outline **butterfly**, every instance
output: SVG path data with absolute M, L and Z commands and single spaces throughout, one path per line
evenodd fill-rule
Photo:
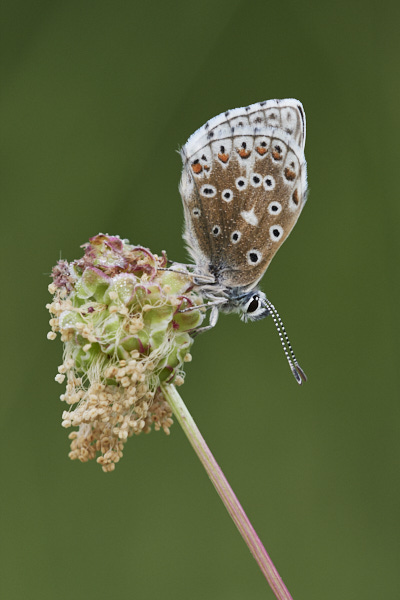
M 216 324 L 219 312 L 238 312 L 243 320 L 257 320 L 271 315 L 277 328 L 289 364 L 298 384 L 307 378 L 297 362 L 278 312 L 257 285 L 277 251 L 291 232 L 306 202 L 307 196 L 307 168 L 304 152 L 306 133 L 306 119 L 302 103 L 294 99 L 266 101 L 224 112 L 208 121 L 190 137 L 181 150 L 183 169 L 179 188 L 183 203 L 185 220 L 184 239 L 195 266 L 195 281 L 201 293 L 208 301 L 207 306 L 212 307 L 208 329 Z

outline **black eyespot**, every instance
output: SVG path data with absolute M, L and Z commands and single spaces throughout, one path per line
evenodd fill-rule
M 269 228 L 270 239 L 274 242 L 277 241 L 281 239 L 284 233 L 284 231 L 281 225 L 274 225 Z
M 267 146 L 267 143 L 264 141 L 262 141 L 260 145 L 260 146 L 265 147 Z
M 247 308 L 247 313 L 251 313 L 256 311 L 259 307 L 259 296 L 255 295 L 251 301 Z
M 208 184 L 201 186 L 200 191 L 201 195 L 208 197 L 213 197 L 216 195 L 217 189 L 213 186 L 209 184 L 207 185 Z
M 266 191 L 270 191 L 274 189 L 276 184 L 274 177 L 271 175 L 266 175 L 268 176 L 264 177 L 263 184 L 264 188 Z
M 282 210 L 282 206 L 279 202 L 275 201 L 273 201 L 268 205 L 268 209 L 269 214 L 274 215 L 279 215 Z
M 248 183 L 246 178 L 242 176 L 240 177 L 238 177 L 235 181 L 236 188 L 241 191 L 242 190 L 246 189 Z
M 220 231 L 220 227 L 217 225 L 215 225 L 212 230 L 213 235 L 215 236 L 219 235 Z
M 207 157 L 203 154 L 201 158 L 204 162 L 205 161 L 207 160 Z
M 236 243 L 240 240 L 241 236 L 241 232 L 239 231 L 234 231 L 231 235 L 231 241 L 234 243 Z
M 254 176 L 253 178 L 253 182 L 255 183 L 259 183 L 261 181 L 259 177 L 258 176 Z
M 229 192 L 225 192 L 224 194 L 224 198 L 227 199 L 229 199 L 231 197 L 231 193 Z
M 280 155 L 282 152 L 282 150 L 280 146 L 278 145 L 277 144 L 274 148 Z
M 247 145 L 246 142 L 242 142 L 241 146 L 242 146 L 243 149 L 246 149 Z
M 250 252 L 249 255 L 250 261 L 254 263 L 257 263 L 259 259 L 258 255 L 256 253 L 252 252 Z
M 226 147 L 222 146 L 220 148 L 220 153 L 223 154 L 225 153 L 225 148 Z

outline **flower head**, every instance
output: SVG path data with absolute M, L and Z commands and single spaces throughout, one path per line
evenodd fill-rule
M 192 289 L 192 278 L 185 268 L 173 267 L 166 271 L 167 259 L 165 253 L 160 257 L 140 246 L 134 246 L 116 236 L 99 234 L 86 243 L 83 257 L 70 263 L 61 259 L 52 271 L 53 282 L 48 288 L 54 299 L 47 307 L 51 314 L 49 339 L 54 339 L 59 331 L 64 347 L 63 363 L 55 380 L 62 384 L 66 379 L 66 390 L 60 399 L 70 406 L 63 414 L 62 426 L 78 428 L 68 435 L 71 440 L 70 458 L 84 462 L 95 458 L 105 471 L 111 471 L 122 456 L 123 448 L 128 437 L 143 432 L 149 432 L 153 423 L 155 430 L 163 429 L 168 435 L 172 422 L 170 409 L 159 387 L 160 382 L 167 381 L 176 385 L 182 384 L 184 379 L 183 364 L 191 359 L 189 351 L 193 341 L 190 333 L 201 324 L 205 313 L 195 307 L 203 301 Z M 193 308 L 183 313 L 184 308 Z

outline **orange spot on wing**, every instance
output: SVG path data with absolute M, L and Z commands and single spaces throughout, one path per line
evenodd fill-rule
M 211 168 L 207 165 L 203 165 L 205 166 L 203 167 L 205 171 L 209 171 L 210 169 Z
M 299 203 L 299 198 L 298 191 L 297 189 L 293 192 L 292 197 L 293 201 L 297 206 Z
M 192 169 L 195 174 L 199 174 L 202 170 L 202 167 L 200 163 L 196 163 L 191 165 Z
M 267 153 L 267 149 L 263 147 L 259 146 L 260 147 L 256 147 L 256 152 L 260 155 L 262 156 Z
M 239 150 L 237 150 L 237 151 L 240 157 L 245 159 L 249 157 L 251 153 L 252 152 L 243 148 Z
M 287 166 L 284 171 L 285 178 L 290 181 L 292 181 L 295 179 L 296 175 L 296 173 L 289 168 Z
M 273 150 L 272 153 L 273 158 L 276 160 L 282 160 L 282 154 L 275 150 Z
M 229 155 L 224 153 L 219 153 L 218 156 L 219 160 L 224 163 L 227 163 L 229 159 Z

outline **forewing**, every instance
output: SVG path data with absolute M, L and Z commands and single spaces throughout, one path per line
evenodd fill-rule
M 259 281 L 276 252 L 290 233 L 306 201 L 307 189 L 306 163 L 304 156 L 305 132 L 305 114 L 300 102 L 290 99 L 260 103 L 226 112 L 209 121 L 192 136 L 182 150 L 183 170 L 180 188 L 185 212 L 185 239 L 199 271 L 206 274 L 212 273 L 223 286 L 250 289 Z

